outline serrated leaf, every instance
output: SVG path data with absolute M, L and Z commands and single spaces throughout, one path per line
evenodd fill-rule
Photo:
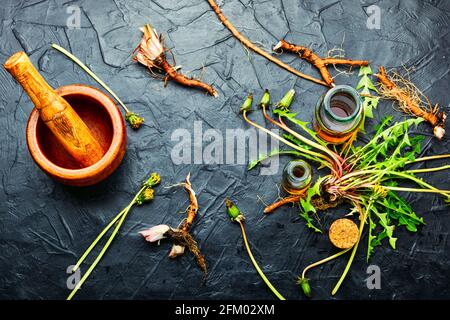
M 320 233 L 322 233 L 322 230 L 321 230 L 314 225 L 312 219 L 306 212 L 300 215 L 300 216 L 305 219 L 307 227 L 311 229 L 315 232 Z
M 373 114 L 372 107 L 368 102 L 367 100 L 364 100 L 363 104 L 364 112 L 365 116 L 369 118 L 373 118 L 374 117 Z
M 361 66 L 359 69 L 359 71 L 358 76 L 369 75 L 373 74 L 373 73 L 370 66 L 368 65 L 366 66 Z
M 357 91 L 358 90 L 362 88 L 366 88 L 374 91 L 378 90 L 376 88 L 369 77 L 367 75 L 363 75 L 359 82 L 358 83 L 356 87 Z

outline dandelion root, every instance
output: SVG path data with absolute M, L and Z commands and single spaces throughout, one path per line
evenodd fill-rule
M 206 261 L 204 257 L 201 253 L 196 242 L 189 232 L 178 230 L 170 229 L 163 235 L 170 238 L 174 240 L 175 244 L 183 247 L 187 247 L 195 257 L 198 265 L 204 273 L 206 277 L 207 271 Z
M 432 125 L 434 134 L 438 139 L 442 139 L 445 133 L 444 124 L 445 124 L 446 116 L 444 113 L 439 111 L 438 105 L 432 106 L 427 97 L 409 80 L 395 73 L 388 75 L 385 71 L 384 67 L 380 67 L 378 72 L 377 77 L 380 83 L 380 93 L 382 97 L 397 101 L 402 112 L 422 118 Z
M 187 77 L 177 72 L 175 68 L 168 63 L 165 52 L 169 49 L 165 49 L 160 38 L 151 26 L 147 24 L 141 30 L 143 33 L 143 37 L 136 49 L 135 48 L 133 59 L 146 66 L 151 70 L 155 69 L 166 73 L 164 78 L 165 84 L 169 78 L 170 79 L 184 86 L 201 89 L 216 98 L 218 95 L 217 91 L 210 85 L 199 80 Z
M 299 203 L 301 199 L 307 195 L 305 194 L 300 194 L 298 195 L 294 195 L 288 196 L 277 201 L 272 204 L 267 206 L 264 210 L 265 214 L 271 213 L 278 208 L 284 205 L 288 204 L 292 204 Z M 311 201 L 312 205 L 318 210 L 321 211 L 336 207 L 336 206 L 340 205 L 343 201 L 342 199 L 338 199 L 334 201 L 327 201 L 319 197 L 314 197 Z
M 233 35 L 236 38 L 247 48 L 264 57 L 268 60 L 291 73 L 297 76 L 310 81 L 326 86 L 331 86 L 325 82 L 303 73 L 291 67 L 257 46 L 241 34 L 234 26 L 225 16 L 214 0 L 207 0 L 213 10 L 216 14 L 218 18 L 229 30 Z
M 361 66 L 367 66 L 369 62 L 365 60 L 353 60 L 349 59 L 326 57 L 328 58 L 322 58 L 320 57 L 307 47 L 297 45 L 289 43 L 284 40 L 280 40 L 277 45 L 272 49 L 275 51 L 281 51 L 281 50 L 298 54 L 300 58 L 304 59 L 316 67 L 319 71 L 323 79 L 329 87 L 334 85 L 334 81 L 329 72 L 327 68 L 328 65 L 338 65 Z

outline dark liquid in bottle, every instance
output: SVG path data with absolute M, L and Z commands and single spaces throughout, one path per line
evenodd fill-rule
M 356 107 L 356 103 L 352 97 L 344 93 L 337 93 L 331 98 L 330 103 L 330 108 L 333 114 L 339 117 L 345 118 L 351 115 L 355 112 Z

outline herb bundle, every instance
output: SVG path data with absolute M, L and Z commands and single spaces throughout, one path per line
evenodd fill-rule
M 73 267 L 72 272 L 76 271 L 100 241 L 111 228 L 114 228 L 110 236 L 100 252 L 94 261 L 85 273 L 81 279 L 76 285 L 67 298 L 67 300 L 71 300 L 93 271 L 110 246 L 128 215 L 131 209 L 135 205 L 141 205 L 154 199 L 154 192 L 153 188 L 160 183 L 160 176 L 156 173 L 152 173 L 148 180 L 144 182 L 141 188 L 135 196 L 127 206 L 115 216 L 115 218 L 103 229 L 77 262 L 75 266 Z
M 330 206 L 334 206 L 344 201 L 352 205 L 352 212 L 359 216 L 359 238 L 354 246 L 306 267 L 299 279 L 299 283 L 308 296 L 311 292 L 309 282 L 305 275 L 307 271 L 316 266 L 334 259 L 351 250 L 350 258 L 338 282 L 331 293 L 336 294 L 348 272 L 360 243 L 364 228 L 368 226 L 367 252 L 366 256 L 368 261 L 376 246 L 387 240 L 390 246 L 395 249 L 397 239 L 394 234 L 395 226 L 401 226 L 412 232 L 417 231 L 417 227 L 424 224 L 423 219 L 416 214 L 406 200 L 399 195 L 398 191 L 432 193 L 441 194 L 446 200 L 450 202 L 450 190 L 441 190 L 431 185 L 422 179 L 417 174 L 449 169 L 449 166 L 413 170 L 407 168 L 412 164 L 435 159 L 450 157 L 450 155 L 440 155 L 424 157 L 417 157 L 421 152 L 422 136 L 412 136 L 409 129 L 418 125 L 423 119 L 410 119 L 392 124 L 392 117 L 387 116 L 377 128 L 374 135 L 370 141 L 361 146 L 346 145 L 339 151 L 330 149 L 306 123 L 296 118 L 296 113 L 289 111 L 295 92 L 291 89 L 272 111 L 274 116 L 269 115 L 267 105 L 259 104 L 263 114 L 267 121 L 283 130 L 287 134 L 279 135 L 264 126 L 249 120 L 248 115 L 251 110 L 252 95 L 248 97 L 241 108 L 244 120 L 249 124 L 275 138 L 292 148 L 297 156 L 307 159 L 329 170 L 329 174 L 319 178 L 299 201 L 302 212 L 301 215 L 305 220 L 308 227 L 317 232 L 322 232 L 315 224 L 314 218 L 319 211 Z M 403 187 L 398 184 L 403 181 L 415 183 L 417 187 Z M 302 133 L 291 128 L 287 123 L 298 126 Z

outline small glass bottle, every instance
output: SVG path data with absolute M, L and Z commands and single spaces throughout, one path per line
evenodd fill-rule
M 319 100 L 316 106 L 315 115 L 314 128 L 321 139 L 331 144 L 340 144 L 346 142 L 359 128 L 364 118 L 364 113 L 361 99 L 359 93 L 352 87 L 345 85 L 338 85 L 331 89 L 324 95 Z
M 294 160 L 287 163 L 283 171 L 283 181 L 282 183 L 284 190 L 290 194 L 300 194 L 304 192 L 308 188 L 311 183 L 312 179 L 312 171 L 310 165 L 306 162 L 302 160 Z

